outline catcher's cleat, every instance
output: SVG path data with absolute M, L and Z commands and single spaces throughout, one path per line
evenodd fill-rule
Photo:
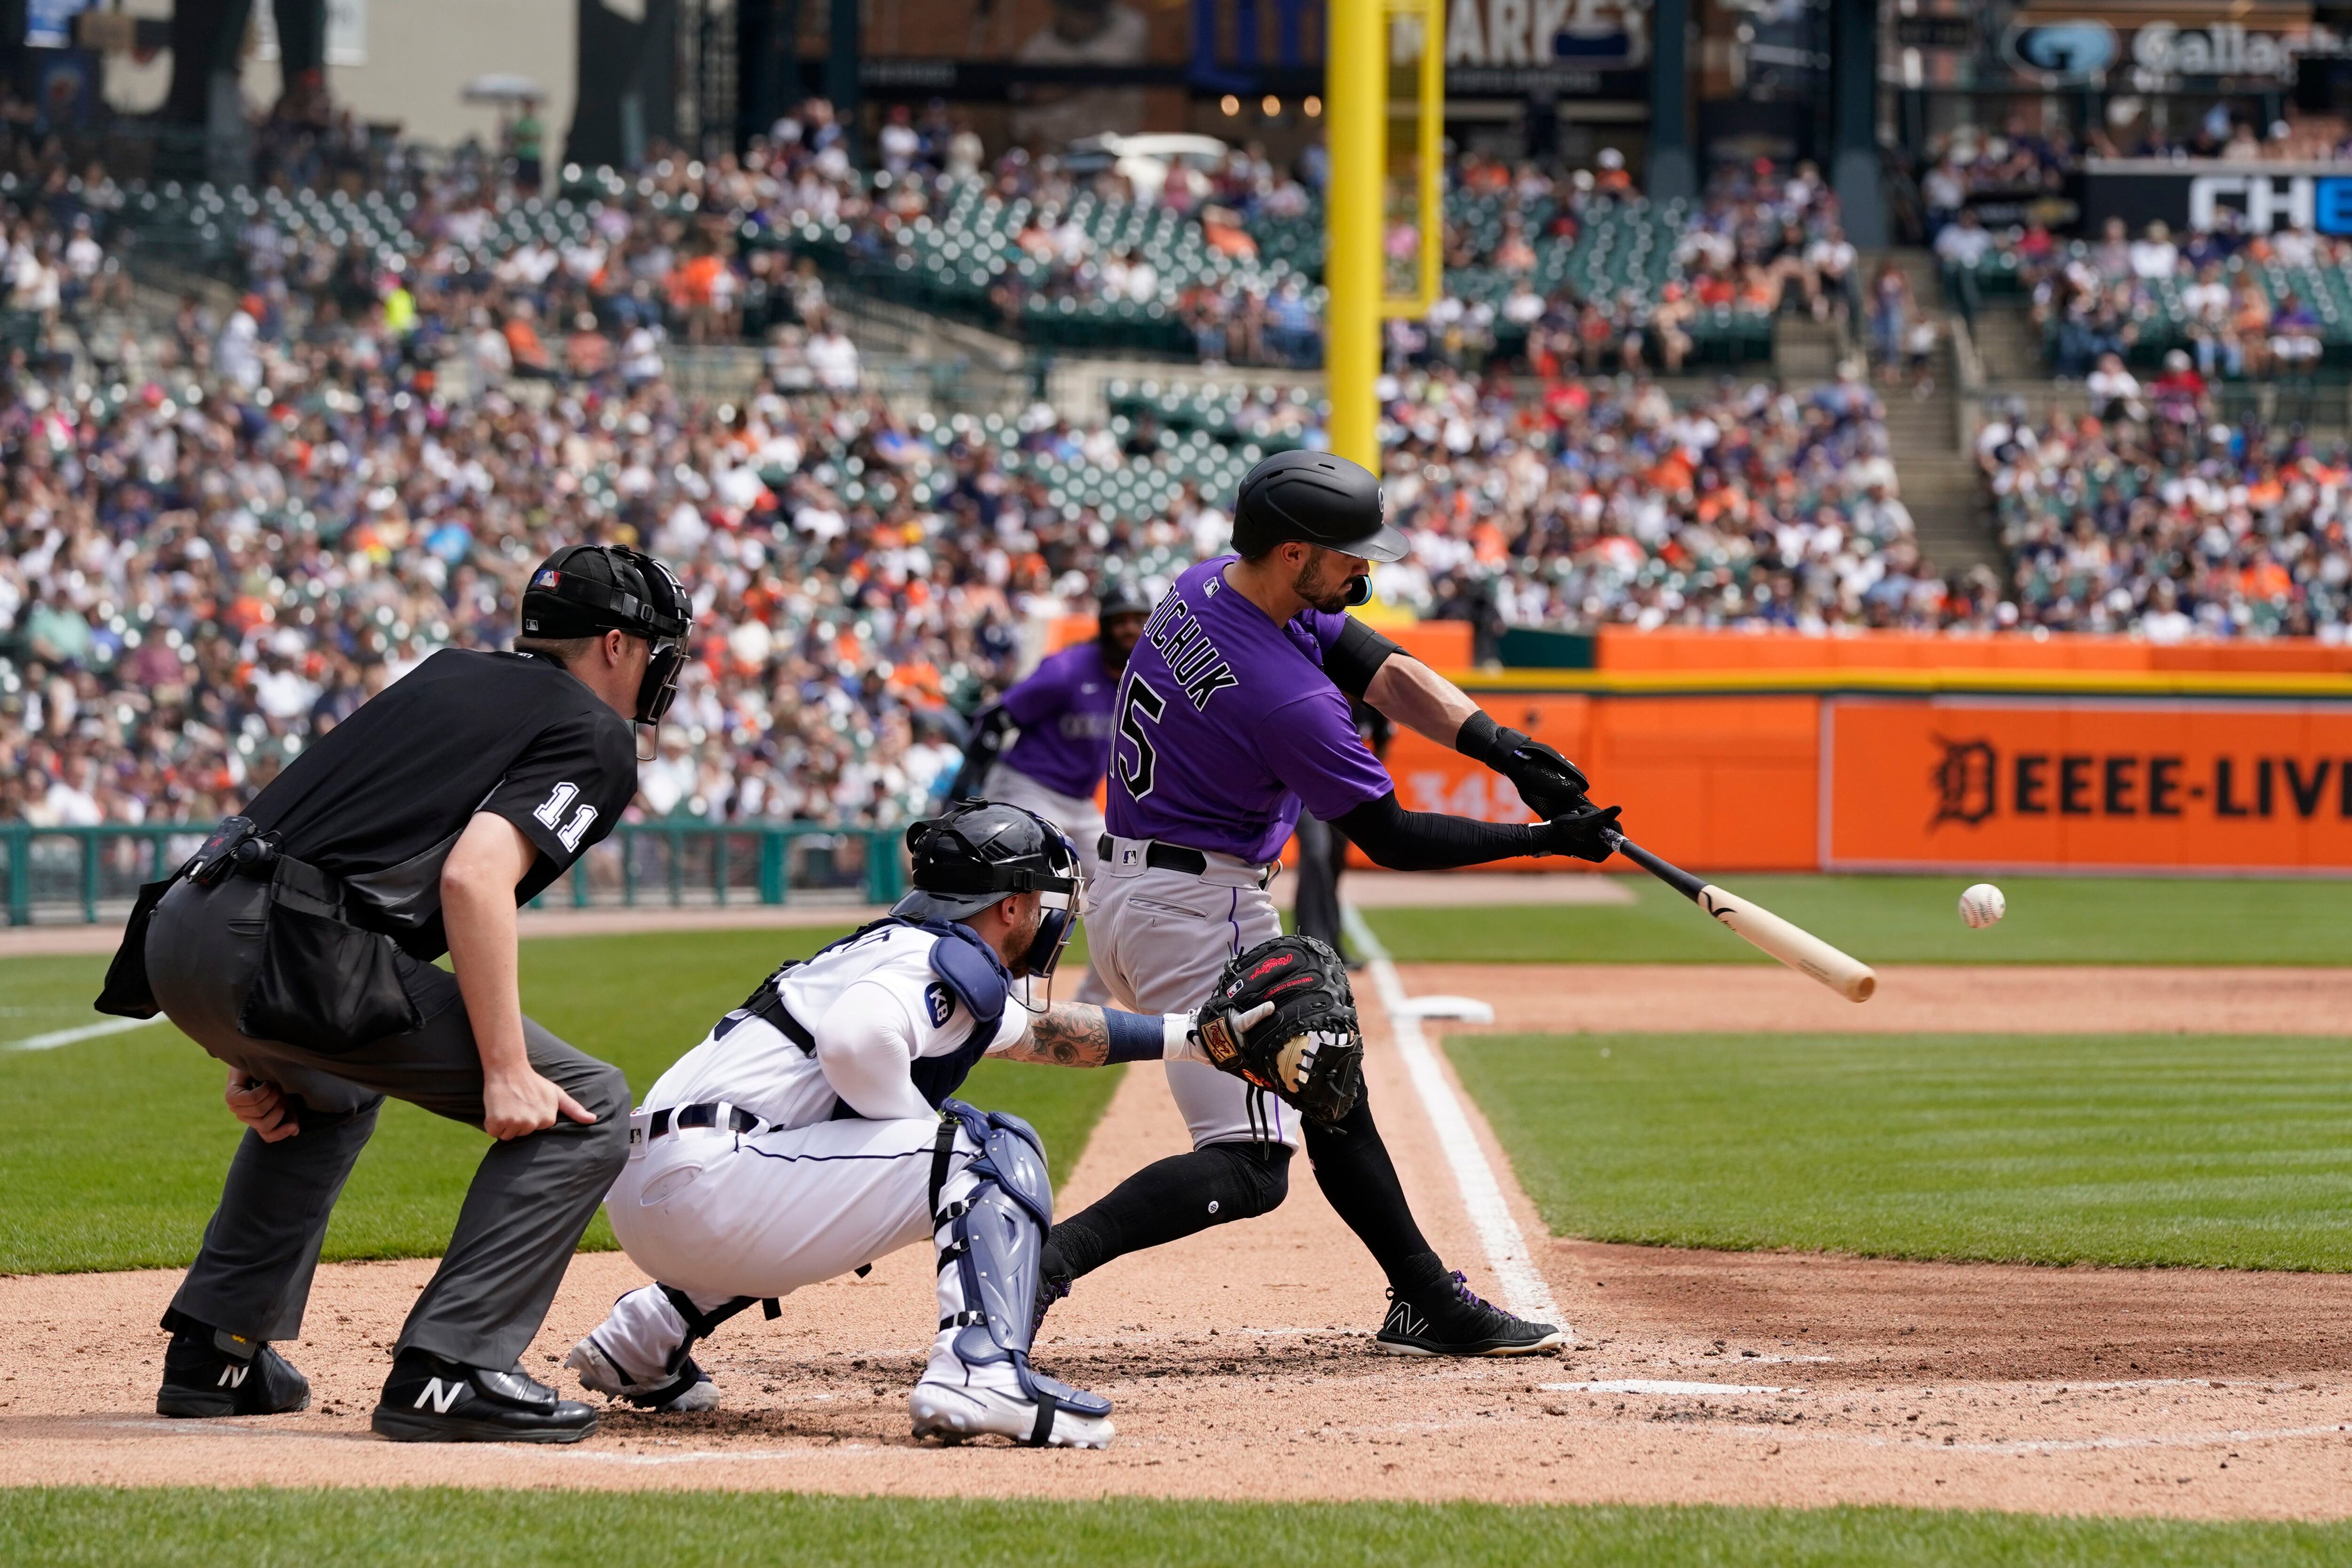
M 415 1348 L 398 1354 L 370 1425 L 377 1434 L 394 1441 L 572 1443 L 594 1431 L 598 1414 L 586 1404 L 563 1399 L 516 1366 L 504 1371 L 462 1364 Z
M 683 1415 L 717 1408 L 721 1399 L 711 1379 L 690 1356 L 683 1361 L 674 1375 L 650 1383 L 633 1383 L 590 1337 L 578 1343 L 563 1363 L 578 1375 L 583 1387 L 656 1413 Z
M 155 1408 L 160 1415 L 176 1417 L 204 1417 L 292 1413 L 306 1409 L 310 1395 L 307 1379 L 268 1343 L 182 1321 L 168 1346 Z
M 1468 1288 L 1464 1275 L 1456 1270 L 1418 1296 L 1406 1297 L 1391 1289 L 1391 1308 L 1376 1337 L 1376 1347 L 1388 1354 L 1412 1355 L 1505 1356 L 1540 1353 L 1566 1343 L 1570 1333 L 1555 1325 L 1524 1320 L 1483 1301 Z
M 1001 1388 L 973 1378 L 954 1385 L 929 1376 L 917 1385 L 908 1401 L 916 1438 L 936 1437 L 950 1445 L 987 1434 L 1002 1435 L 1025 1446 L 1108 1448 L 1116 1432 L 1107 1414 L 1076 1407 L 1066 1401 L 1082 1401 L 1107 1413 L 1108 1402 L 1031 1371 L 1026 1380 L 1037 1386 L 1042 1397 L 1034 1400 L 1018 1388 Z

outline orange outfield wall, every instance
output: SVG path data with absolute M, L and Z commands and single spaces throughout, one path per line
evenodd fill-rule
M 2326 644 L 2309 638 L 2196 642 L 2162 645 L 2127 637 L 2070 633 L 2038 638 L 2016 633 L 1984 635 L 1877 631 L 1836 635 L 1667 628 L 1646 632 L 1623 627 L 1601 629 L 1596 635 L 1595 667 L 1605 671 L 1818 670 L 1882 669 L 2146 671 L 2264 674 L 2352 674 L 2352 644 Z
M 1628 835 L 1676 862 L 1709 870 L 2119 870 L 2352 874 L 2352 689 L 2343 696 L 2176 694 L 2153 690 L 2160 679 L 2073 693 L 1880 695 L 1845 691 L 1674 695 L 1549 691 L 1475 693 L 1496 719 L 1547 741 L 1586 768 L 1600 801 L 1622 805 Z M 1435 743 L 1401 733 L 1386 758 L 1405 806 L 1496 821 L 1530 820 L 1507 781 Z M 1588 870 L 1549 859 L 1507 864 Z
M 1820 700 L 1812 695 L 1634 697 L 1549 693 L 1505 695 L 1482 692 L 1480 701 L 1499 723 L 1525 730 L 1577 762 L 1595 782 L 1598 800 L 1624 806 L 1628 834 L 1669 860 L 1718 870 L 1808 869 L 1818 863 Z M 1502 821 L 1532 820 L 1509 783 L 1483 766 L 1411 732 L 1399 732 L 1385 758 L 1404 807 Z M 1507 867 L 1592 868 L 1549 859 L 1504 862 Z

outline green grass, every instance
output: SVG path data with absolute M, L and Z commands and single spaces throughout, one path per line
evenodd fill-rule
M 1848 1508 L 1818 1510 L 1372 1504 L 1244 1504 L 1115 1499 L 1074 1502 L 832 1498 L 782 1494 L 457 1490 L 75 1490 L 0 1492 L 0 1560 L 64 1568 L 221 1564 L 242 1568 L 309 1568 L 324 1562 L 398 1562 L 413 1565 L 577 1564 L 622 1557 L 645 1565 L 810 1563 L 896 1568 L 920 1562 L 1014 1568 L 1123 1568 L 1131 1564 L 1281 1563 L 1439 1568 L 1443 1565 L 1804 1565 L 1809 1568 L 2034 1564 L 2292 1568 L 2345 1562 L 2352 1530 L 2342 1523 L 2216 1522 Z
M 182 1266 L 192 1257 L 240 1131 L 219 1101 L 224 1069 L 165 1022 L 44 1051 L 0 1051 L 0 1103 L 10 1106 L 11 1134 L 0 1142 L 0 1273 Z M 814 929 L 530 940 L 521 946 L 525 1009 L 569 1042 L 624 1068 L 638 1095 L 783 957 L 810 951 L 838 933 Z M 331 1259 L 433 1256 L 441 1250 L 486 1140 L 479 1133 L 392 1102 L 335 1212 L 324 1254 Z M 1044 1135 L 1056 1180 L 1066 1179 L 1123 1070 L 1084 1071 L 983 1061 L 963 1091 L 974 1103 L 1026 1115 Z M 107 960 L 95 957 L 0 959 L 0 1042 L 103 1020 L 89 1009 Z M 600 1214 L 586 1237 L 591 1249 L 614 1245 Z
M 1517 1176 L 1554 1232 L 1607 1240 L 1727 1249 L 1815 1248 L 1904 1258 L 2352 1270 L 2352 1058 L 2341 1039 L 2192 1037 L 1510 1035 L 1449 1039 L 1447 1051 L 1510 1154 Z
M 1976 876 L 1796 876 L 1726 873 L 1722 883 L 1871 963 L 2333 965 L 2352 961 L 2352 887 L 2332 881 L 2018 877 L 2000 880 L 2010 911 L 2003 923 L 1987 931 L 1969 931 L 1956 914 L 1958 895 Z M 1617 879 L 1639 899 L 1635 905 L 1382 908 L 1364 913 L 1399 962 L 1773 962 L 1654 879 L 1638 875 Z

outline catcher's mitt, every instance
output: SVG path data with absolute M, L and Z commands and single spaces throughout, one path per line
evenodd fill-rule
M 1314 1122 L 1337 1123 L 1353 1109 L 1360 1093 L 1364 1043 L 1348 977 L 1339 955 L 1314 936 L 1294 936 L 1271 939 L 1235 957 L 1220 975 L 1211 998 L 1195 1017 L 1195 1035 L 1213 1065 L 1283 1099 Z

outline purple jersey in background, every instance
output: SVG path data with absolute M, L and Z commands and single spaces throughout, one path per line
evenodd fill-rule
M 1279 627 L 1222 578 L 1230 554 L 1188 569 L 1157 608 L 1119 685 L 1118 725 L 1108 777 L 1107 826 L 1118 837 L 1155 839 L 1260 862 L 1275 860 L 1289 838 L 1301 809 L 1326 821 L 1391 791 L 1392 781 L 1359 737 L 1346 697 L 1323 672 L 1323 657 L 1347 623 L 1346 615 L 1308 610 Z
M 1110 747 L 1118 677 L 1106 671 L 1097 642 L 1089 640 L 1046 657 L 1037 669 L 1006 693 L 1001 703 L 1019 727 L 1018 738 L 1003 758 L 1003 763 L 1057 794 L 1090 800 L 1103 778 Z

